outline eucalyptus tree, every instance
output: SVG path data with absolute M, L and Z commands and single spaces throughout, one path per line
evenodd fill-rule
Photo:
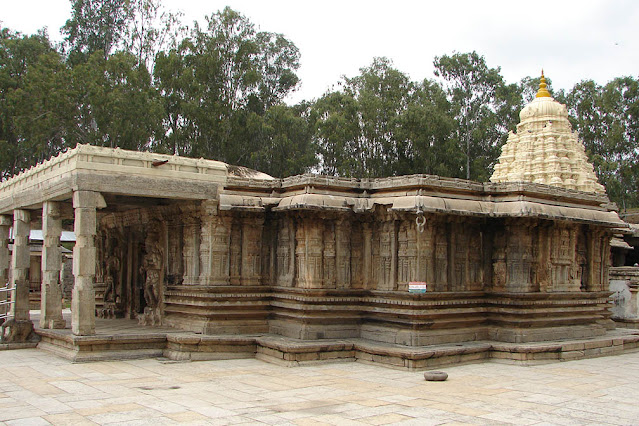
M 321 161 L 322 173 L 350 176 L 389 176 L 408 173 L 425 173 L 442 172 L 455 175 L 455 153 L 449 152 L 452 157 L 440 158 L 441 153 L 449 151 L 449 140 L 452 122 L 448 116 L 450 105 L 440 87 L 435 83 L 427 80 L 421 83 L 412 82 L 407 75 L 394 68 L 388 58 L 375 58 L 370 66 L 360 69 L 360 75 L 342 80 L 339 90 L 329 92 L 315 102 L 314 111 L 317 131 L 315 137 Z
M 579 82 L 562 100 L 567 104 L 570 118 L 575 129 L 583 141 L 589 158 L 594 166 L 600 182 L 604 185 L 610 198 L 619 204 L 621 208 L 639 207 L 639 199 L 637 191 L 639 183 L 639 81 L 631 77 L 617 78 L 602 86 L 590 80 Z
M 56 153 L 64 147 L 68 129 L 73 126 L 74 107 L 70 85 L 69 71 L 62 58 L 53 47 L 46 32 L 42 31 L 35 35 L 26 36 L 3 27 L 0 31 L 0 180 L 13 175 Z
M 72 5 L 72 16 L 66 22 L 61 31 L 65 36 L 64 45 L 68 53 L 70 62 L 74 64 L 87 61 L 92 54 L 100 52 L 105 60 L 121 44 L 134 15 L 134 11 L 131 0 L 70 0 Z
M 152 85 L 152 79 L 145 66 L 137 63 L 137 59 L 132 53 L 118 52 L 105 59 L 99 53 L 91 55 L 88 61 L 73 68 L 72 79 L 77 111 L 77 123 L 73 136 L 76 142 L 135 150 L 148 150 L 154 147 L 154 137 L 160 133 L 163 112 L 162 103 L 157 90 Z
M 508 130 L 512 128 L 516 122 L 516 113 L 522 103 L 517 84 L 506 85 L 500 73 L 500 68 L 489 68 L 483 56 L 474 52 L 469 53 L 456 53 L 434 58 L 435 76 L 442 78 L 450 101 L 453 106 L 457 126 L 455 134 L 459 147 L 465 158 L 464 172 L 466 179 L 487 180 L 498 157 L 500 147 L 503 143 Z
M 188 155 L 217 159 L 235 164 L 247 164 L 252 153 L 264 148 L 256 145 L 262 139 L 249 137 L 247 133 L 247 122 L 252 114 L 263 117 L 269 108 L 280 103 L 296 86 L 299 80 L 295 72 L 299 67 L 299 49 L 282 35 L 265 32 L 258 32 L 247 18 L 229 8 L 206 17 L 205 26 L 195 23 L 193 29 L 177 48 L 158 54 L 154 72 L 155 82 L 165 101 L 165 133 L 162 143 L 163 149 Z

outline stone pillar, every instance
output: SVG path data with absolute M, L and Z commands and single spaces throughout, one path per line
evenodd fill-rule
M 13 319 L 5 322 L 2 326 L 2 335 L 0 335 L 0 341 L 8 343 L 17 343 L 26 342 L 34 339 L 33 324 L 30 319 L 29 310 L 29 284 L 28 275 L 30 264 L 30 254 L 28 245 L 30 229 L 30 213 L 26 210 L 14 210 L 13 233 L 14 242 L 11 260 L 11 284 L 14 289 L 12 293 L 12 298 L 11 315 Z
M 14 210 L 13 235 L 14 242 L 11 263 L 11 267 L 12 287 L 15 287 L 12 294 L 12 299 L 14 302 L 12 306 L 12 315 L 16 321 L 30 321 L 29 308 L 29 286 L 28 275 L 30 264 L 30 254 L 28 245 L 30 230 L 30 212 L 26 210 Z
M 100 193 L 91 191 L 76 191 L 73 195 L 73 203 L 75 219 L 74 228 L 76 241 L 73 252 L 73 271 L 75 279 L 72 301 L 72 331 L 74 335 L 95 335 L 95 297 L 94 284 L 96 265 L 96 257 L 95 238 L 97 230 L 96 208 L 103 208 L 107 206 Z
M 12 222 L 11 216 L 6 215 L 0 215 L 0 288 L 3 288 L 8 283 L 9 277 L 9 264 L 10 260 L 9 245 L 9 233 Z M 0 292 L 0 315 L 8 313 L 9 309 L 8 304 L 4 304 L 8 301 L 8 293 L 3 291 L 4 292 Z M 0 319 L 0 325 L 4 321 Z
M 40 327 L 54 329 L 65 328 L 66 322 L 62 316 L 62 299 L 60 283 L 61 257 L 61 253 L 59 248 L 62 229 L 62 222 L 60 216 L 59 203 L 48 201 L 43 204 L 42 228 L 43 236 L 42 261 L 41 308 Z

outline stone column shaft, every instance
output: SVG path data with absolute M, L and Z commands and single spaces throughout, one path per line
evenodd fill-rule
M 12 293 L 12 299 L 14 302 L 11 308 L 12 315 L 16 321 L 30 321 L 29 306 L 29 286 L 28 275 L 30 264 L 30 254 L 28 245 L 30 230 L 30 212 L 26 210 L 14 210 L 13 233 L 14 242 L 11 260 L 11 267 L 12 287 L 15 287 Z
M 41 307 L 40 328 L 65 328 L 66 322 L 62 316 L 62 299 L 60 283 L 61 258 L 60 245 L 60 238 L 62 230 L 62 221 L 60 217 L 60 209 L 59 203 L 48 201 L 43 204 L 42 229 L 43 235 L 42 266 Z
M 73 195 L 73 203 L 75 218 L 74 228 L 76 240 L 73 252 L 73 271 L 75 280 L 72 303 L 72 332 L 76 335 L 95 335 L 95 296 L 94 285 L 96 265 L 96 257 L 95 238 L 97 230 L 96 208 L 104 208 L 106 204 L 100 193 L 89 191 L 76 191 Z
M 12 218 L 7 215 L 0 215 L 0 288 L 3 288 L 8 283 L 9 277 L 10 252 L 9 251 L 9 233 L 12 222 Z M 9 312 L 9 306 L 6 304 L 1 304 L 7 302 L 8 298 L 8 293 L 3 291 L 4 292 L 0 292 L 0 316 Z

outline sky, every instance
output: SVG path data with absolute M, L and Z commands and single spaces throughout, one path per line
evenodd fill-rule
M 579 81 L 591 79 L 602 85 L 617 77 L 639 75 L 639 0 L 578 1 L 560 0 L 541 2 L 470 0 L 419 1 L 413 0 L 340 0 L 305 1 L 273 0 L 162 0 L 165 9 L 184 12 L 183 23 L 190 24 L 228 6 L 242 13 L 261 30 L 283 34 L 299 48 L 301 53 L 301 66 L 298 72 L 302 86 L 286 100 L 291 103 L 318 98 L 339 81 L 342 76 L 353 77 L 359 74 L 359 69 L 370 65 L 374 57 L 385 56 L 392 60 L 397 69 L 407 74 L 415 81 L 434 78 L 433 59 L 438 56 L 475 51 L 485 57 L 488 67 L 501 67 L 501 74 L 509 84 L 528 76 L 538 77 L 542 68 L 555 87 L 569 90 Z M 70 0 L 0 0 L 0 19 L 5 27 L 29 35 L 46 26 L 52 39 L 61 40 L 59 29 L 71 15 Z

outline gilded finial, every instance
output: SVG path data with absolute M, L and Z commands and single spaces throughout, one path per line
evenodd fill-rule
M 544 74 L 543 69 L 542 69 L 540 82 L 539 89 L 536 95 L 536 98 L 545 97 L 551 97 L 551 95 L 547 88 L 546 80 Z

